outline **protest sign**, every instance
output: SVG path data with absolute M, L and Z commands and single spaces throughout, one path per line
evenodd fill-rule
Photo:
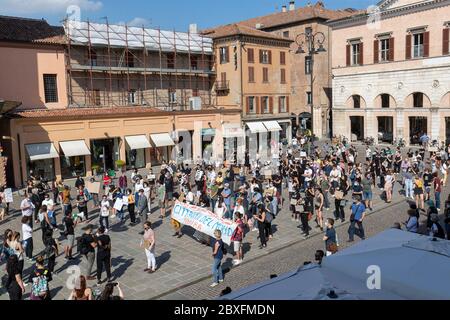
M 101 186 L 100 182 L 86 182 L 85 186 L 89 193 L 94 194 L 100 194 L 100 190 Z
M 214 237 L 214 231 L 219 229 L 222 233 L 222 238 L 223 242 L 229 245 L 231 244 L 231 237 L 236 229 L 237 228 L 237 224 L 230 220 L 220 218 L 216 215 L 208 210 L 200 207 L 186 204 L 177 201 L 172 211 L 172 218 L 180 223 L 191 227 L 212 237 Z
M 4 190 L 4 195 L 6 203 L 13 203 L 14 199 L 13 201 L 13 196 L 12 189 L 10 188 L 8 188 Z
M 119 211 L 122 210 L 123 204 L 124 206 L 123 199 L 121 198 L 117 198 L 116 202 L 115 200 L 114 209 L 115 209 Z

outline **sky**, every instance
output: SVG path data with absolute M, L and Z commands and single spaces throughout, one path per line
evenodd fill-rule
M 102 22 L 106 16 L 110 23 L 127 23 L 135 26 L 158 27 L 169 30 L 187 31 L 190 23 L 196 23 L 202 29 L 268 14 L 281 10 L 282 5 L 288 4 L 289 0 L 152 0 L 0 0 L 0 15 L 6 15 L 33 18 L 45 19 L 51 24 L 59 26 L 69 11 L 71 16 L 80 13 L 81 20 L 89 20 L 95 22 Z M 350 8 L 365 9 L 379 0 L 324 0 L 325 6 L 333 9 Z M 296 0 L 296 7 L 304 6 L 310 1 L 306 0 Z M 313 4 L 317 1 L 313 0 Z

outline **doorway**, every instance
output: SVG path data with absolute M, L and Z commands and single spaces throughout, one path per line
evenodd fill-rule
M 446 117 L 445 119 L 446 133 L 446 138 L 445 143 L 446 145 L 450 144 L 450 117 Z
M 119 138 L 112 138 L 108 139 L 91 140 L 92 160 L 92 169 L 97 171 L 97 173 L 104 173 L 112 169 L 116 170 L 116 161 L 119 160 Z
M 363 141 L 365 137 L 364 136 L 364 117 L 362 116 L 352 116 L 350 117 L 351 127 L 351 140 L 354 141 Z
M 409 131 L 410 139 L 410 144 L 413 145 L 419 145 L 420 143 L 420 138 L 424 133 L 428 133 L 427 122 L 427 117 L 411 117 L 409 118 L 410 132 Z
M 393 143 L 393 117 L 390 117 L 384 116 L 382 117 L 378 117 L 378 140 L 381 142 Z

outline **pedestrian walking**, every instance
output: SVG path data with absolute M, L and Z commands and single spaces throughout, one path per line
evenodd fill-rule
M 353 242 L 354 240 L 354 236 L 355 234 L 361 238 L 363 240 L 365 240 L 365 235 L 363 225 L 363 221 L 365 217 L 365 212 L 366 208 L 359 197 L 355 197 L 355 201 L 352 205 L 351 209 L 352 213 L 350 219 L 350 226 L 348 231 L 349 235 L 349 241 L 347 242 Z M 355 227 L 357 226 L 358 228 Z
M 152 228 L 152 225 L 150 221 L 146 221 L 144 224 L 144 231 L 143 238 L 141 242 L 141 248 L 143 248 L 145 252 L 147 260 L 147 268 L 144 269 L 144 272 L 153 273 L 155 272 L 157 268 L 155 254 L 155 244 L 156 246 L 155 238 L 155 234 Z
M 103 269 L 105 269 L 107 277 L 107 282 L 111 282 L 111 249 L 112 251 L 111 238 L 105 234 L 105 227 L 100 227 L 97 231 L 95 240 L 97 241 L 97 254 L 96 258 L 97 264 L 97 284 L 99 285 L 103 283 L 102 277 Z
M 95 260 L 95 249 L 97 245 L 97 241 L 92 233 L 93 231 L 93 225 L 88 225 L 81 230 L 85 231 L 80 240 L 80 254 L 84 256 L 86 262 L 85 265 L 85 269 L 84 274 L 87 280 L 97 280 L 92 274 L 92 270 Z

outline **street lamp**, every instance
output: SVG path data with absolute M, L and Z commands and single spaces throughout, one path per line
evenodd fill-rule
M 296 37 L 295 41 L 298 46 L 298 51 L 297 49 L 296 54 L 306 54 L 310 59 L 310 68 L 311 98 L 311 133 L 314 134 L 314 71 L 314 55 L 317 54 L 327 52 L 323 45 L 325 41 L 325 35 L 321 32 L 317 32 L 313 33 L 311 28 L 307 28 L 306 32 L 300 34 Z

